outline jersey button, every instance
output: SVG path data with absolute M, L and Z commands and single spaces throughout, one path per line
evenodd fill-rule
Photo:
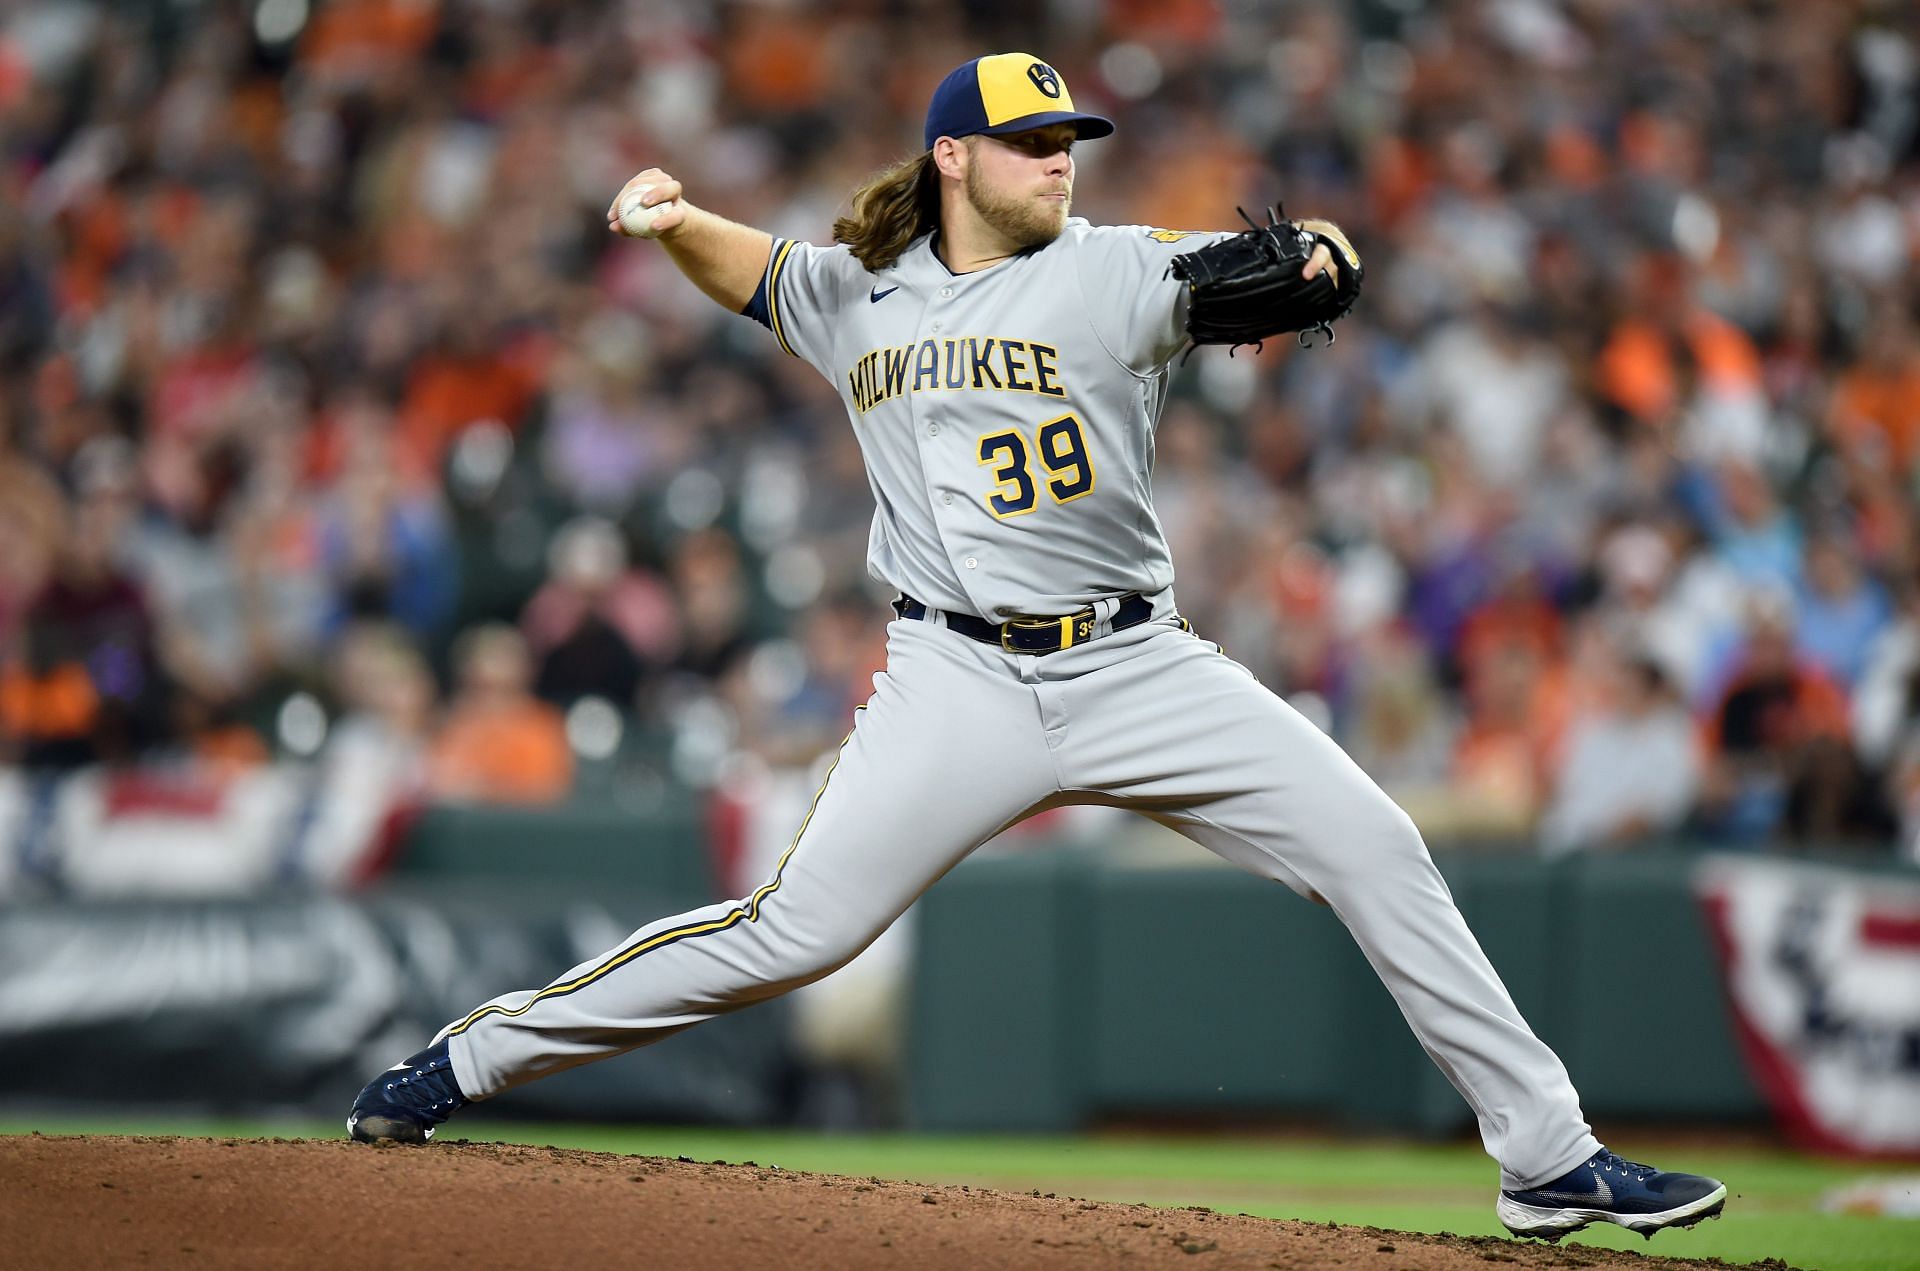
M 931 330 L 937 332 L 942 329 L 942 323 L 936 321 L 931 324 Z
M 953 502 L 953 495 L 950 493 L 945 493 L 942 497 L 943 504 L 950 506 Z
M 975 558 L 969 557 L 963 562 L 968 569 L 976 569 L 978 563 Z
M 927 430 L 929 436 L 937 436 L 940 430 L 939 426 L 937 422 L 930 422 Z
M 953 294 L 953 289 L 950 285 L 941 288 L 939 295 L 943 298 L 950 298 Z

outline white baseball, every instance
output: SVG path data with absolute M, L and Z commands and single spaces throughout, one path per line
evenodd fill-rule
M 619 220 L 625 232 L 634 237 L 653 238 L 652 224 L 659 213 L 674 205 L 672 200 L 651 207 L 643 205 L 641 201 L 654 187 L 650 185 L 641 185 L 630 188 L 622 195 L 619 206 Z

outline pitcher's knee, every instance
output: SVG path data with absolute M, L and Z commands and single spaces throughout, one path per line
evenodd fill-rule
M 810 921 L 773 924 L 765 931 L 773 974 L 769 977 L 796 987 L 823 978 L 853 959 L 880 934 L 880 930 L 868 930 L 863 927 L 837 926 Z
M 1367 858 L 1375 862 L 1388 861 L 1428 860 L 1429 855 L 1423 836 L 1410 816 L 1382 793 L 1357 811 L 1358 821 L 1352 840 Z

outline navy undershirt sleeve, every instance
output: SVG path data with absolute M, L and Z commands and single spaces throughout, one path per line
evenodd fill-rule
M 772 325 L 769 304 L 768 289 L 772 274 L 772 262 L 778 259 L 781 245 L 785 240 L 775 237 L 769 259 L 769 269 L 764 272 L 759 285 L 740 313 L 770 329 Z

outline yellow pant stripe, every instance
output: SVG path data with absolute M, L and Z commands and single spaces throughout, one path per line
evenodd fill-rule
M 482 1019 L 492 1015 L 515 1017 L 522 1015 L 542 1000 L 572 993 L 591 984 L 650 951 L 681 940 L 726 930 L 743 920 L 750 923 L 758 920 L 761 902 L 778 890 L 784 869 L 800 842 L 839 762 L 838 755 L 814 796 L 807 813 L 788 848 L 782 854 L 772 878 L 753 893 L 745 905 L 737 907 L 722 917 L 659 933 L 617 953 L 595 968 L 572 980 L 548 986 L 516 1009 L 491 1004 L 477 1009 L 448 1031 L 448 1036 L 460 1034 Z M 851 730 L 841 744 L 841 754 L 853 735 Z M 856 713 L 867 708 L 863 704 L 856 707 Z

